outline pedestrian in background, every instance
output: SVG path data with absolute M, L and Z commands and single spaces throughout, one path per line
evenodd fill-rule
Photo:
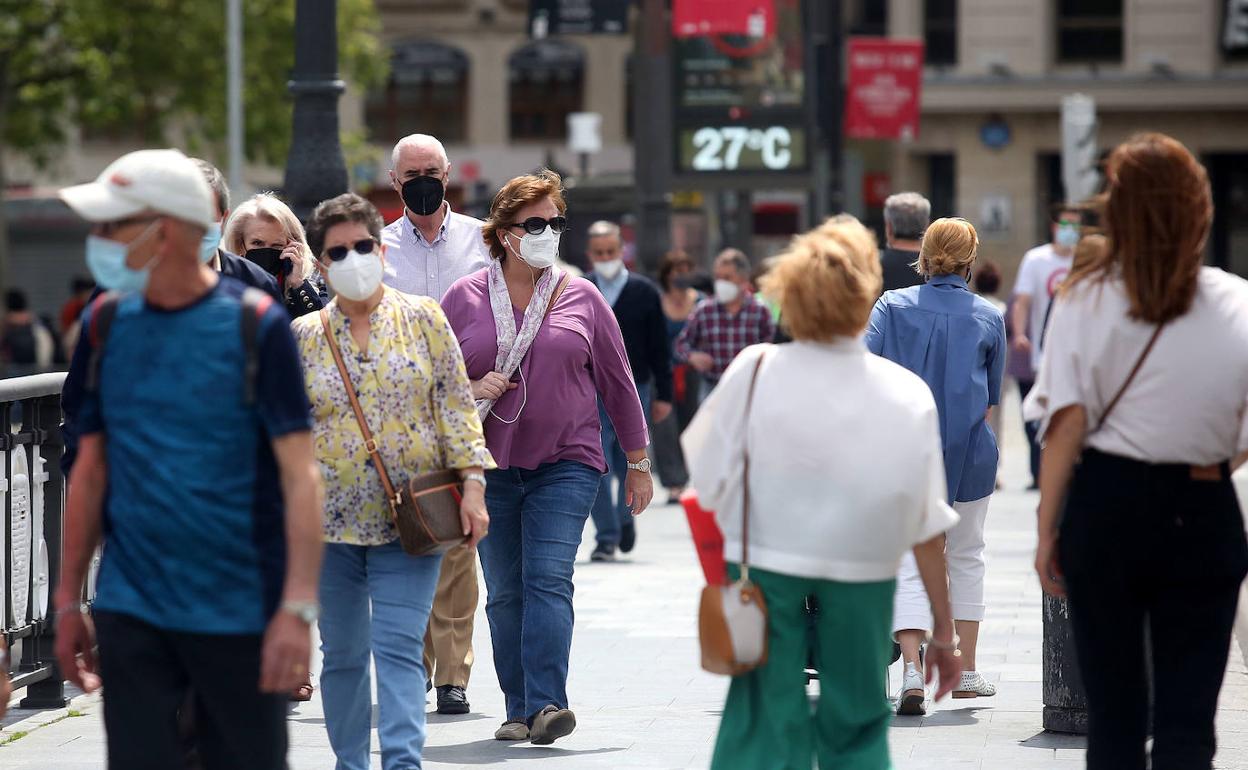
M 0 356 L 6 364 L 22 367 L 31 372 L 45 370 L 50 367 L 57 354 L 56 340 L 43 321 L 31 311 L 27 294 L 22 289 L 9 289 L 5 296 L 5 312 L 0 339 Z
M 322 295 L 317 282 L 310 280 L 315 274 L 315 266 L 303 226 L 290 208 L 272 193 L 259 193 L 246 200 L 231 212 L 223 227 L 222 245 L 224 251 L 241 256 L 250 263 L 258 266 L 275 281 L 278 294 L 283 298 L 292 317 L 298 317 L 320 309 L 328 299 Z
M 974 292 L 992 304 L 1004 318 L 1008 317 L 1008 306 L 998 296 L 1002 278 L 999 266 L 993 261 L 982 261 L 974 272 Z M 996 488 L 1001 489 L 1001 470 L 1004 465 L 1003 408 L 1006 396 L 1014 384 L 1009 372 L 1008 329 L 1007 324 L 1007 340 L 1006 366 L 1001 385 L 1001 403 L 989 412 L 988 425 L 997 441 L 998 451 L 998 466 Z
M 1024 408 L 1029 419 L 1038 420 L 1044 440 L 1036 569 L 1045 592 L 1067 596 L 1079 668 L 1088 698 L 1088 769 L 1144 770 L 1151 717 L 1152 770 L 1208 770 L 1215 753 L 1215 717 L 1240 585 L 1248 571 L 1248 542 L 1229 472 L 1248 457 L 1248 281 L 1202 264 L 1214 210 L 1207 171 L 1181 143 L 1167 136 L 1150 132 L 1131 138 L 1111 152 L 1106 164 L 1107 195 L 1102 219 L 1110 247 L 1072 273 L 1056 302 L 1037 382 Z
M 1025 377 L 1023 372 L 1017 373 L 1020 395 L 1024 400 L 1034 384 L 1034 378 L 1039 369 L 1050 303 L 1071 270 L 1075 245 L 1079 242 L 1083 213 L 1078 207 L 1061 205 L 1053 209 L 1052 241 L 1029 250 L 1021 262 L 1013 291 L 1010 319 L 1012 330 L 1012 350 L 1028 361 L 1031 377 Z M 1039 479 L 1040 449 L 1036 422 L 1024 420 L 1025 431 L 1028 438 L 1032 479 L 1030 488 L 1036 489 Z
M 412 476 L 444 469 L 458 470 L 465 481 L 460 513 L 469 542 L 461 549 L 474 549 L 488 528 L 483 469 L 492 466 L 471 395 L 459 347 L 439 305 L 431 298 L 408 295 L 383 285 L 382 218 L 374 205 L 351 192 L 318 204 L 308 222 L 309 243 L 336 296 L 321 313 L 297 319 L 294 326 L 313 412 L 316 456 L 326 482 L 325 557 L 320 580 L 323 702 L 329 739 L 342 770 L 368 770 L 371 714 L 369 654 L 376 670 L 379 742 L 385 768 L 419 767 L 425 739 L 424 699 L 415 697 L 428 677 L 423 655 L 424 638 L 443 556 L 411 556 L 403 551 L 382 481 L 363 436 L 331 346 L 337 346 L 384 465 L 390 473 Z
M 700 388 L 696 372 L 687 364 L 676 360 L 675 343 L 697 304 L 705 296 L 690 285 L 695 265 L 687 253 L 679 250 L 666 252 L 660 263 L 658 277 L 661 290 L 661 306 L 664 314 L 668 341 L 672 349 L 674 415 L 652 424 L 652 440 L 659 480 L 668 491 L 668 504 L 676 503 L 688 482 L 688 472 L 678 437 L 687 427 L 697 409 Z
M 985 521 L 998 470 L 998 442 L 986 422 L 990 410 L 999 404 L 1006 352 L 1004 318 L 992 304 L 970 292 L 967 282 L 977 257 L 979 241 L 974 227 L 962 218 L 942 218 L 929 225 L 923 236 L 917 267 L 926 280 L 923 285 L 884 293 L 873 309 L 865 338 L 868 349 L 918 374 L 932 391 L 940 419 L 947 497 L 960 521 L 948 531 L 944 548 L 949 570 L 949 592 L 964 670 L 953 697 L 970 698 L 995 695 L 997 689 L 977 671 L 976 655 L 979 626 L 985 615 L 984 582 L 986 567 L 984 533 Z M 907 557 L 899 572 L 893 629 L 904 660 L 903 680 L 897 713 L 917 716 L 926 712 L 920 649 L 932 622 L 919 565 Z
M 68 353 L 76 347 L 77 339 L 80 329 L 80 316 L 87 305 L 95 290 L 95 283 L 89 278 L 77 275 L 70 283 L 71 297 L 62 305 L 59 316 L 60 329 L 63 348 Z
M 914 192 L 903 192 L 886 197 L 884 208 L 885 236 L 886 248 L 880 252 L 884 292 L 919 285 L 924 281 L 914 266 L 919 257 L 920 242 L 929 223 L 931 210 L 930 202 L 921 194 Z
M 902 553 L 912 552 L 919 565 L 936 622 L 927 657 L 929 677 L 939 670 L 938 699 L 956 686 L 960 669 L 946 583 L 942 533 L 958 520 L 947 503 L 936 403 L 923 381 L 896 364 L 869 354 L 860 338 L 879 292 L 881 273 L 874 236 L 855 219 L 844 216 L 796 239 L 762 286 L 779 300 L 792 344 L 748 347 L 731 365 L 682 438 L 701 503 L 718 513 L 728 561 L 739 561 L 745 534 L 742 527 L 743 487 L 750 496 L 750 578 L 761 590 L 767 605 L 767 661 L 760 667 L 731 681 L 711 765 L 716 770 L 813 767 L 864 770 L 890 768 L 888 738 L 890 710 L 885 694 L 895 580 Z M 821 695 L 812 714 L 804 669 L 810 660 L 819 673 Z M 819 602 L 813 636 L 806 606 L 811 595 Z
M 86 692 L 105 684 L 104 717 L 111 768 L 178 768 L 182 759 L 177 714 L 194 690 L 200 758 L 208 770 L 243 767 L 278 770 L 286 767 L 286 697 L 307 675 L 321 553 L 320 477 L 313 457 L 309 407 L 287 312 L 270 298 L 208 268 L 202 255 L 205 232 L 217 220 L 212 191 L 196 164 L 176 150 L 140 150 L 109 164 L 95 182 L 61 190 L 63 200 L 92 225 L 86 260 L 99 286 L 119 293 L 93 302 L 82 321 L 87 329 L 75 354 L 93 374 L 79 412 L 80 450 L 69 481 L 62 574 L 56 594 L 56 650 L 61 672 Z M 90 610 L 80 601 L 88 565 L 101 541 L 105 552 Z
M 619 225 L 599 220 L 588 229 L 587 256 L 593 268 L 587 277 L 601 292 L 612 309 L 619 324 L 642 408 L 658 424 L 672 413 L 671 350 L 658 290 L 649 280 L 628 270 L 621 256 L 622 242 Z M 603 450 L 609 471 L 601 480 L 592 510 L 597 544 L 590 560 L 604 562 L 615 560 L 617 547 L 623 553 L 632 552 L 636 541 L 636 529 L 627 499 L 628 462 L 603 403 L 599 398 L 599 420 L 601 425 Z M 649 459 L 641 461 L 649 469 Z
M 774 327 L 769 310 L 754 297 L 750 281 L 751 269 L 748 257 L 738 249 L 729 248 L 720 253 L 714 262 L 714 297 L 704 300 L 697 305 L 677 339 L 675 349 L 678 359 L 689 364 L 701 375 L 704 390 L 714 386 L 737 354 L 750 345 L 773 341 Z
M 602 452 L 597 402 L 600 396 L 628 461 L 627 498 L 634 516 L 645 510 L 653 493 L 653 480 L 641 462 L 646 458 L 647 428 L 618 323 L 600 292 L 584 278 L 571 278 L 554 267 L 560 238 L 568 223 L 560 176 L 545 170 L 510 180 L 496 193 L 482 234 L 493 258 L 489 267 L 456 282 L 443 298 L 443 306 L 463 349 L 469 377 L 474 381 L 487 444 L 499 468 L 486 472 L 492 533 L 480 546 L 495 667 L 506 702 L 506 722 L 494 733 L 497 740 L 531 740 L 542 746 L 571 733 L 577 724 L 566 691 L 574 618 L 572 577 L 577 552 L 601 476 L 607 469 Z
M 425 134 L 412 134 L 398 141 L 392 151 L 391 185 L 404 203 L 403 215 L 383 228 L 381 239 L 387 250 L 383 280 L 387 286 L 407 294 L 430 297 L 439 302 L 453 282 L 488 265 L 488 251 L 481 238 L 481 220 L 453 211 L 445 195 L 452 165 L 440 140 Z M 429 689 L 436 687 L 436 708 L 440 714 L 465 714 L 471 711 L 467 691 L 474 661 L 472 642 L 479 596 L 476 549 L 456 549 L 444 555 L 424 643 L 424 661 Z

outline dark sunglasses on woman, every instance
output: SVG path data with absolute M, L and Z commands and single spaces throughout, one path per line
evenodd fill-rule
M 535 235 L 541 234 L 549 226 L 556 234 L 561 234 L 566 230 L 567 224 L 567 219 L 563 216 L 556 216 L 548 220 L 543 218 L 534 216 L 528 218 L 522 222 L 514 222 L 507 226 L 512 227 L 523 227 L 527 233 Z
M 350 245 L 337 246 L 326 249 L 324 253 L 333 262 L 343 261 L 351 250 L 361 254 L 368 254 L 372 252 L 377 242 L 373 239 L 364 239 L 356 242 Z

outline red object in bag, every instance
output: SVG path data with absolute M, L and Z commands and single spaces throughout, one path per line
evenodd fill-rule
M 718 526 L 713 512 L 705 510 L 699 505 L 696 490 L 688 489 L 681 495 L 680 501 L 685 510 L 694 543 L 708 585 L 727 585 L 726 562 L 724 556 L 724 538 L 722 532 Z

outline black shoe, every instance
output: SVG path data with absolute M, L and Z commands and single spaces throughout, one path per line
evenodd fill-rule
M 466 692 L 464 688 L 455 686 L 439 686 L 437 698 L 437 713 L 445 715 L 456 715 L 469 714 L 470 706 L 466 698 Z
M 634 549 L 636 542 L 636 527 L 632 522 L 622 527 L 621 534 L 621 538 L 619 546 L 621 552 L 628 553 Z
M 591 562 L 612 562 L 616 561 L 616 548 L 612 545 L 604 543 L 599 543 L 591 554 Z
M 428 693 L 433 689 L 433 685 L 431 679 L 427 679 L 426 682 L 426 693 Z

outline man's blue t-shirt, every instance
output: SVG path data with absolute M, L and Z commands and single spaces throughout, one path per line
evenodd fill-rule
M 245 393 L 242 295 L 246 285 L 225 276 L 195 304 L 171 312 L 149 306 L 140 294 L 126 295 L 120 302 L 101 354 L 98 391 L 87 393 L 79 417 L 83 435 L 103 432 L 108 472 L 103 554 L 94 606 L 101 610 L 129 614 L 164 629 L 196 633 L 261 634 L 279 601 L 285 573 L 284 511 L 279 472 L 270 444 L 274 438 L 310 429 L 311 421 L 301 365 L 284 306 L 273 302 L 260 319 L 257 343 L 259 369 L 255 384 L 255 402 L 247 405 Z M 91 333 L 90 309 L 83 317 L 84 339 Z M 80 345 L 75 355 L 90 356 L 91 345 Z

